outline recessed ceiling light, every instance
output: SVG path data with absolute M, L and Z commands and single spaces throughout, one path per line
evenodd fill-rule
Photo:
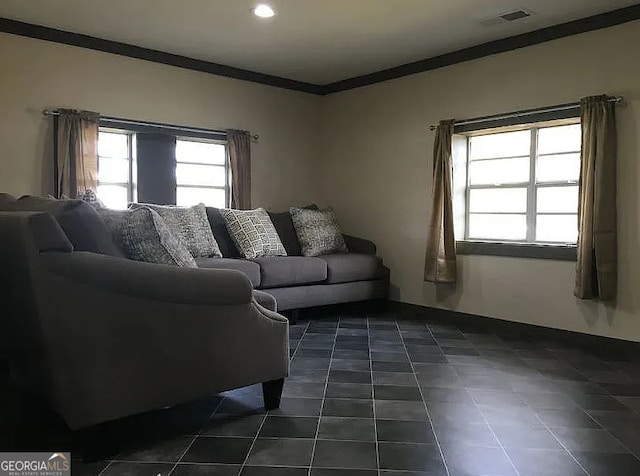
M 275 12 L 271 6 L 264 4 L 258 4 L 253 10 L 254 15 L 255 15 L 261 18 L 270 18 L 274 16 Z

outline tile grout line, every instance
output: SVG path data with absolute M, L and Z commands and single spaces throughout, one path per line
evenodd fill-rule
M 405 343 L 404 337 L 396 318 L 395 322 L 398 333 L 406 355 L 412 370 L 412 373 L 420 394 L 422 402 L 426 412 L 432 433 L 433 433 L 436 444 L 447 475 L 451 476 L 451 472 L 448 464 L 445 458 L 443 450 L 434 427 L 433 421 L 424 397 L 420 383 L 417 377 L 413 361 L 412 361 Z M 425 327 L 432 336 L 431 331 L 424 322 Z
M 106 470 L 110 467 L 113 462 L 113 460 L 110 460 L 106 466 L 96 475 L 99 476 L 100 476 L 104 474 Z
M 238 475 L 242 474 L 252 451 L 259 437 L 261 431 L 269 415 L 269 410 L 268 412 L 265 407 L 265 414 L 259 427 L 253 440 L 241 465 L 239 470 Z M 303 339 L 306 334 L 310 324 L 308 321 L 302 334 L 299 339 L 295 349 L 293 355 L 289 355 L 289 366 L 300 346 Z M 290 353 L 290 348 L 287 348 L 287 352 Z M 286 330 L 289 332 L 289 329 Z M 284 391 L 284 385 L 283 388 Z
M 202 431 L 202 427 L 197 434 L 193 436 L 193 438 L 187 447 L 182 453 L 172 468 L 167 475 L 168 476 L 172 474 L 179 463 L 184 456 L 193 444 Z M 108 461 L 110 462 L 95 476 L 102 476 L 109 467 L 115 462 L 130 462 L 126 460 L 120 460 L 112 459 Z M 223 397 L 218 403 L 208 417 L 207 422 L 216 411 L 223 401 L 224 401 L 225 397 Z M 161 464 L 165 462 L 158 461 L 153 463 Z M 139 463 L 148 463 L 148 461 L 139 461 Z M 166 463 L 171 465 L 171 462 Z
M 370 318 L 368 315 L 366 320 L 367 328 L 367 340 L 368 344 L 369 366 L 371 382 L 372 402 L 373 421 L 374 429 L 375 449 L 376 453 L 377 469 L 377 475 L 380 476 L 381 472 L 379 444 L 377 432 L 376 409 L 375 388 L 373 374 L 373 362 L 371 346 L 371 339 Z
M 580 468 L 584 471 L 585 475 L 590 476 L 590 473 L 586 469 L 577 459 L 573 454 L 562 442 L 556 435 L 553 431 L 551 427 L 546 424 L 536 413 L 536 417 L 540 420 L 543 426 L 552 436 L 559 444 L 563 449 L 575 462 Z M 590 417 L 591 419 L 590 415 L 586 414 Z M 583 412 L 585 411 L 581 409 Z
M 584 413 L 599 426 L 599 429 L 603 431 L 614 440 L 630 454 L 640 461 L 640 456 L 633 451 L 617 438 L 606 428 L 602 425 L 585 409 L 574 399 L 572 395 L 567 394 L 570 400 Z M 539 417 L 537 410 L 525 402 L 528 408 L 530 408 L 536 414 L 536 418 L 541 421 L 543 426 L 553 437 L 559 444 L 571 457 L 586 474 L 591 475 L 582 464 L 577 460 L 572 451 L 567 448 L 557 436 L 553 430 L 554 427 L 550 426 Z M 567 364 L 572 369 L 582 376 L 586 378 L 588 382 L 593 384 L 601 388 L 605 392 L 604 396 L 609 396 L 617 400 L 609 391 L 597 382 L 592 381 L 589 377 L 584 374 L 573 364 L 560 357 L 555 357 L 559 360 Z M 549 351 L 555 356 L 557 356 L 555 352 Z M 610 369 L 615 370 L 611 366 Z
M 585 474 L 586 476 L 590 476 L 590 474 L 582 464 L 577 459 L 573 454 L 562 442 L 555 434 L 551 426 L 550 426 L 540 418 L 535 408 L 531 407 L 529 403 L 525 402 L 526 407 L 532 410 L 536 417 L 541 423 L 543 428 L 545 428 L 558 443 L 565 452 L 569 455 Z M 585 409 L 581 408 L 579 404 L 575 401 L 571 395 L 567 395 L 572 402 L 576 404 L 577 407 L 604 430 L 607 431 L 596 420 L 591 417 Z M 588 382 L 596 384 L 602 388 L 599 384 L 593 382 L 580 372 L 578 368 L 563 359 L 558 358 L 558 360 L 566 363 L 576 372 L 587 379 Z M 502 448 L 502 443 L 495 433 L 492 426 L 483 414 L 481 408 L 479 410 L 498 442 Z M 533 448 L 529 448 L 534 451 L 544 449 Z M 624 445 L 618 441 L 625 449 L 630 450 Z M 544 377 L 545 377 L 541 372 L 539 373 Z M 507 455 L 510 461 L 512 459 Z M 540 369 L 535 368 L 538 372 Z M 609 435 L 614 439 L 613 435 Z M 555 353 L 551 352 L 554 356 Z M 571 382 L 569 379 L 567 382 Z
M 326 376 L 320 411 L 315 435 L 313 441 L 311 456 L 309 461 L 308 476 L 311 476 L 312 470 L 313 461 L 315 456 L 315 452 L 319 435 L 320 426 L 325 404 L 327 388 L 328 388 L 329 378 L 331 370 L 331 365 L 333 358 L 337 341 L 338 331 L 340 323 L 341 318 L 338 317 L 336 325 L 335 332 L 333 338 L 333 343 L 329 359 L 329 365 Z
M 193 439 L 176 463 L 172 469 L 168 474 L 168 476 L 172 475 L 178 465 L 182 460 L 195 441 L 202 433 L 203 429 L 201 428 L 197 435 L 195 435 Z M 242 471 L 249 456 L 250 452 L 254 445 L 268 415 L 266 412 L 254 439 L 245 459 L 243 463 L 240 468 L 240 472 Z M 309 326 L 308 322 L 299 340 L 293 355 L 289 356 L 289 361 L 292 360 L 300 345 L 303 337 L 306 333 Z M 227 397 L 223 397 L 221 400 L 209 416 L 209 420 L 214 415 L 222 403 Z M 289 347 L 286 351 L 290 352 Z
M 200 428 L 200 429 L 196 435 L 194 435 L 191 441 L 176 462 L 170 471 L 169 470 L 168 476 L 172 475 L 177 467 L 196 440 L 201 434 L 204 428 L 204 426 Z M 222 403 L 227 397 L 222 397 L 208 417 L 207 420 L 207 423 L 215 413 Z
M 240 475 L 243 471 L 245 467 L 250 455 L 253 448 L 258 439 L 260 433 L 265 423 L 268 416 L 268 413 L 266 412 L 262 419 L 261 423 L 253 440 L 241 465 L 240 464 L 240 469 L 238 473 Z
M 307 332 L 310 325 L 311 321 L 308 321 L 299 339 L 295 349 L 292 355 L 289 356 L 289 360 L 290 364 L 291 362 L 296 355 L 302 343 L 303 339 Z
M 508 453 L 506 449 L 498 437 L 488 419 L 487 419 L 479 405 L 473 397 L 473 394 L 469 393 L 467 387 L 464 387 L 470 395 L 473 406 L 478 412 L 489 429 L 491 433 L 497 442 L 504 455 L 509 462 L 518 476 L 521 474 L 517 467 Z M 479 354 L 482 359 L 486 359 L 486 358 L 471 341 L 472 348 L 476 350 Z M 458 376 L 462 378 L 463 376 L 458 373 L 458 369 L 453 365 L 455 371 Z M 438 342 L 434 335 L 432 334 L 437 344 Z M 493 367 L 490 362 L 488 365 L 493 369 Z M 429 330 L 430 334 L 431 332 L 430 328 Z

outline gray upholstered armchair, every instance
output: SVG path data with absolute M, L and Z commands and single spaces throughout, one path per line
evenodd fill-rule
M 284 378 L 289 372 L 288 319 L 258 304 L 249 280 L 242 272 L 231 270 L 189 269 L 144 263 L 86 252 L 76 252 L 55 219 L 47 213 L 2 212 L 0 216 L 0 271 L 2 302 L 10 312 L 2 312 L 3 328 L 10 331 L 9 346 L 12 371 L 17 379 L 33 383 L 73 430 L 132 414 L 173 405 L 219 392 L 262 382 L 266 408 L 278 407 Z M 270 300 L 260 295 L 260 302 L 269 306 Z

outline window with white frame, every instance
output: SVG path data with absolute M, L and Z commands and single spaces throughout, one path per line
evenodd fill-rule
M 184 137 L 177 137 L 175 141 L 176 206 L 189 206 L 202 203 L 208 206 L 223 208 L 228 205 L 230 184 L 226 142 L 222 140 L 209 140 Z M 105 128 L 100 128 L 98 139 L 98 181 L 97 196 L 108 208 L 119 209 L 126 209 L 129 203 L 137 201 L 136 132 Z
M 467 160 L 463 162 L 466 185 L 461 198 L 464 202 L 464 240 L 469 241 L 522 243 L 548 245 L 571 245 L 577 242 L 578 183 L 580 171 L 581 128 L 580 123 L 569 123 L 565 120 L 562 124 L 541 123 L 504 132 L 476 131 L 466 136 Z
M 129 202 L 135 201 L 135 175 L 134 166 L 135 134 L 130 132 L 105 129 L 100 129 L 98 136 L 98 177 L 97 196 L 108 208 L 119 209 L 126 209 Z
M 180 206 L 191 206 L 199 203 L 218 208 L 223 208 L 227 205 L 229 187 L 226 143 L 221 141 L 206 141 L 184 138 L 179 138 L 176 142 L 176 181 L 177 185 L 176 196 L 176 204 Z

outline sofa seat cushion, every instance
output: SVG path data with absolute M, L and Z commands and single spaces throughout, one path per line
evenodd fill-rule
M 372 255 L 353 253 L 340 253 L 336 254 L 324 255 L 318 258 L 327 263 L 327 270 L 328 274 L 326 283 L 331 284 L 351 282 L 377 279 L 383 275 L 384 271 L 380 257 Z
M 217 258 L 196 258 L 195 260 L 198 267 L 202 268 L 217 269 L 229 269 L 241 271 L 245 273 L 251 282 L 254 288 L 260 286 L 261 280 L 261 275 L 260 266 L 256 263 L 252 261 L 243 259 Z
M 320 282 L 324 281 L 327 277 L 327 266 L 325 262 L 318 258 L 294 256 L 286 257 L 269 257 L 257 258 L 252 261 L 260 265 L 261 273 L 261 288 L 271 288 L 303 285 Z

